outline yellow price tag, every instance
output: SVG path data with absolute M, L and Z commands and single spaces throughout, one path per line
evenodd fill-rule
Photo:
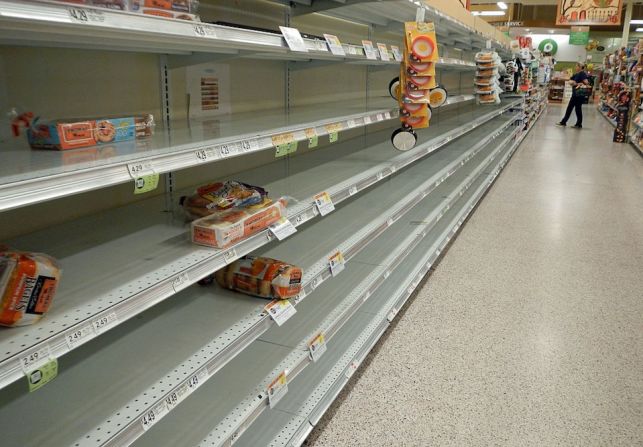
M 324 127 L 329 134 L 338 132 L 344 130 L 344 125 L 340 122 L 336 123 L 334 123 L 325 125 Z
M 156 189 L 158 187 L 159 179 L 159 173 L 147 175 L 135 178 L 135 185 L 134 194 L 141 194 L 149 192 Z
M 277 147 L 286 144 L 291 143 L 295 141 L 295 137 L 294 133 L 285 133 L 283 134 L 275 135 L 271 137 L 272 142 L 273 146 Z

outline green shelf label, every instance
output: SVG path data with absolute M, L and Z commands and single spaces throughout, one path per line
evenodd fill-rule
M 33 392 L 39 389 L 57 377 L 58 371 L 58 360 L 54 358 L 42 366 L 26 373 L 29 388 L 29 392 Z
M 282 157 L 288 155 L 297 151 L 298 145 L 298 141 L 294 141 L 292 142 L 283 144 L 276 147 L 275 157 Z
M 158 187 L 159 179 L 159 174 L 155 173 L 155 174 L 146 175 L 135 179 L 135 185 L 134 194 L 143 194 L 154 190 Z

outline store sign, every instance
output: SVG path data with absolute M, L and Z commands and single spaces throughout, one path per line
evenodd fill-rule
M 488 22 L 492 25 L 498 27 L 522 27 L 524 26 L 524 22 L 520 21 L 506 21 L 502 22 Z
M 587 45 L 589 42 L 589 34 L 590 30 L 589 26 L 572 26 L 569 39 L 569 45 Z
M 581 25 L 604 26 L 613 26 L 621 24 L 621 16 L 623 0 L 559 0 L 558 5 L 556 23 L 558 25 Z

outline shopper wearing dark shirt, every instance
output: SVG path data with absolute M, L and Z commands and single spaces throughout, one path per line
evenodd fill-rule
M 589 87 L 589 78 L 584 70 L 585 66 L 577 62 L 576 67 L 576 73 L 571 77 L 570 82 L 572 86 L 572 96 L 567 107 L 566 112 L 561 122 L 558 123 L 559 126 L 565 126 L 571 115 L 573 108 L 575 111 L 577 120 L 574 128 L 582 129 L 582 106 L 584 102 L 587 90 Z

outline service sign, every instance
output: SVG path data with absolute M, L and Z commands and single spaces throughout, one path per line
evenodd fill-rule
M 559 0 L 557 13 L 556 24 L 561 25 L 617 26 L 621 24 L 621 16 L 623 0 Z

